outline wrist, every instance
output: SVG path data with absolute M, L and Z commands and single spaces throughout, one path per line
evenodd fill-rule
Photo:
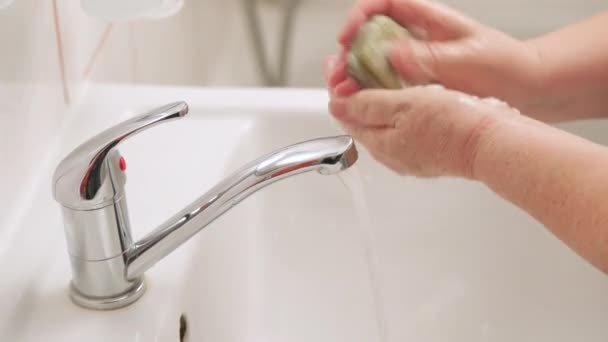
M 528 76 L 528 91 L 525 99 L 520 106 L 521 111 L 534 118 L 544 122 L 554 122 L 559 121 L 559 114 L 552 98 L 553 92 L 549 87 L 550 81 L 549 62 L 546 57 L 547 53 L 543 48 L 542 39 L 532 39 L 523 42 L 528 55 L 529 62 L 526 68 Z
M 505 154 L 511 144 L 516 144 L 525 137 L 529 128 L 543 124 L 520 114 L 516 114 L 511 108 L 506 111 L 492 114 L 485 125 L 484 129 L 479 131 L 479 136 L 472 152 L 472 156 L 470 166 L 470 179 L 482 182 L 490 186 L 496 173 L 496 168 L 502 168 L 509 167 L 509 156 Z
M 524 102 L 526 106 L 533 106 L 541 97 L 545 81 L 545 74 L 544 56 L 536 40 L 527 40 L 522 42 L 522 48 L 525 52 L 526 60 L 525 70 L 526 78 L 526 98 Z
M 493 96 L 501 99 L 530 116 L 541 119 L 545 110 L 544 105 L 547 95 L 545 90 L 546 78 L 546 66 L 544 62 L 544 55 L 536 41 L 526 41 L 516 39 L 502 32 L 493 30 L 488 31 L 478 35 L 486 49 L 489 55 L 476 62 L 479 73 L 479 81 L 475 82 L 475 89 L 460 89 L 482 97 Z M 484 51 L 478 51 L 479 55 L 483 55 Z

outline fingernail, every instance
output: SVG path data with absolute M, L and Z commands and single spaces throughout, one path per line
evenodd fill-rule
M 346 67 L 346 61 L 345 56 L 341 55 L 334 59 L 331 72 L 328 75 L 328 84 L 330 87 L 334 87 L 345 80 L 347 76 Z
M 325 56 L 323 63 L 324 62 L 325 71 L 326 75 L 328 75 L 333 72 L 338 56 L 335 55 Z
M 331 55 L 333 56 L 326 56 L 323 60 L 323 73 L 326 84 L 329 85 L 329 81 L 334 69 L 336 56 Z

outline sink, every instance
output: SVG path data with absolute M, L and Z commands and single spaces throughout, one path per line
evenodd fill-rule
M 326 92 L 312 89 L 214 89 L 104 85 L 92 85 L 85 100 L 78 106 L 52 146 L 54 158 L 40 168 L 39 191 L 33 194 L 29 212 L 14 235 L 0 245 L 0 266 L 4 272 L 0 292 L 0 340 L 5 341 L 223 341 L 501 341 L 578 341 L 605 342 L 608 338 L 608 277 L 587 264 L 521 210 L 497 197 L 481 184 L 457 179 L 420 179 L 398 176 L 375 162 L 361 146 L 358 164 L 340 176 L 321 177 L 311 172 L 276 183 L 245 200 L 147 272 L 147 293 L 135 304 L 115 311 L 92 311 L 73 305 L 68 298 L 67 287 L 71 276 L 59 208 L 50 196 L 50 176 L 59 159 L 81 142 L 101 130 L 138 113 L 175 100 L 186 100 L 190 106 L 190 116 L 135 136 L 120 149 L 127 162 L 127 193 L 134 237 L 138 239 L 239 166 L 270 151 L 303 140 L 342 133 L 326 113 Z M 606 124 L 583 122 L 563 127 L 607 144 Z M 150 193 L 151 183 L 157 193 Z

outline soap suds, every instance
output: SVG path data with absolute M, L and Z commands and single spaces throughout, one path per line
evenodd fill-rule
M 458 100 L 459 102 L 468 106 L 475 107 L 481 105 L 485 105 L 494 108 L 506 110 L 511 112 L 515 114 L 522 114 L 519 110 L 511 106 L 506 102 L 494 97 L 489 97 L 481 98 L 477 96 L 464 93 L 459 91 L 449 90 L 459 94 Z M 429 84 L 427 85 L 421 85 L 416 87 L 424 88 L 435 91 L 444 91 L 449 89 L 440 84 Z

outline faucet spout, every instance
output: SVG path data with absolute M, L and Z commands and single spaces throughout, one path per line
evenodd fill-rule
M 334 174 L 348 168 L 358 160 L 358 154 L 353 139 L 349 136 L 338 136 L 312 140 L 289 146 L 271 153 L 251 162 L 223 180 L 185 208 L 163 223 L 159 227 L 131 246 L 127 252 L 125 276 L 128 280 L 136 279 L 157 262 L 170 253 L 235 205 L 255 192 L 279 180 L 308 171 L 316 171 L 325 175 Z
M 315 170 L 322 174 L 333 174 L 352 166 L 359 157 L 352 138 L 348 136 L 338 136 L 312 140 L 286 147 L 253 161 L 226 178 L 136 243 L 132 237 L 125 188 L 126 176 L 118 146 L 124 141 L 149 128 L 185 117 L 189 111 L 186 102 L 176 102 L 157 108 L 111 127 L 84 142 L 58 164 L 53 180 L 53 195 L 61 205 L 68 253 L 72 270 L 70 297 L 74 303 L 86 308 L 108 310 L 123 307 L 134 302 L 146 292 L 144 272 L 240 201 L 262 188 L 279 180 L 304 172 Z

